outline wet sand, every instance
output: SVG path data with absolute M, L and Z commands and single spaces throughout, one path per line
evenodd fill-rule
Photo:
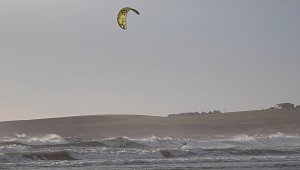
M 288 134 L 300 134 L 300 109 L 295 109 L 291 110 L 265 110 L 249 111 L 214 114 L 207 114 L 196 116 L 163 117 L 155 116 L 133 115 L 99 115 L 56 118 L 29 120 L 10 121 L 0 122 L 0 136 L 10 136 L 16 134 L 24 134 L 31 136 L 36 136 L 48 134 L 56 134 L 65 137 L 76 136 L 80 138 L 89 139 L 123 136 L 134 137 L 163 136 L 186 138 L 192 138 L 216 136 L 228 136 L 240 134 L 257 135 L 265 135 L 280 132 Z

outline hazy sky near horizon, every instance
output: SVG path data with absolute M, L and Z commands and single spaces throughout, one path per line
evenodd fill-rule
M 143 0 L 127 1 L 94 0 L 0 0 L 0 121 L 91 114 L 137 114 L 160 115 L 190 111 L 205 111 L 216 109 L 231 111 L 266 108 L 280 102 L 291 102 L 300 105 L 300 0 L 294 0 L 191 0 L 155 0 L 147 1 Z M 127 5 L 138 10 L 142 14 L 128 13 L 128 30 L 121 30 L 115 21 L 118 10 Z

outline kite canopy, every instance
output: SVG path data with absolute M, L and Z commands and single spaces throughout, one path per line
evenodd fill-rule
M 121 9 L 118 14 L 117 21 L 119 25 L 122 29 L 127 29 L 127 15 L 130 10 L 134 11 L 138 16 L 139 14 L 139 12 L 135 9 L 129 7 L 125 7 Z

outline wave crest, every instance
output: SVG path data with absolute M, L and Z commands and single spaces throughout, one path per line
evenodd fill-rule
M 58 135 L 54 134 L 48 134 L 44 136 L 43 136 L 39 138 L 40 137 L 33 137 L 27 140 L 27 143 L 30 144 L 38 144 L 36 145 L 43 144 L 60 144 L 67 143 L 67 141 L 63 138 Z

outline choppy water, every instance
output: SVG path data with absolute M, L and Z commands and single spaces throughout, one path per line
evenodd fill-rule
M 94 169 L 300 169 L 300 136 L 296 135 L 287 135 L 280 133 L 267 136 L 255 136 L 239 135 L 228 138 L 222 137 L 218 137 L 207 139 L 175 139 L 167 137 L 163 138 L 155 137 L 136 139 L 132 139 L 125 137 L 120 137 L 105 139 L 98 139 L 87 141 L 74 137 L 64 138 L 54 134 L 50 134 L 40 137 L 29 137 L 24 134 L 11 137 L 0 137 L 0 169 L 85 169 L 89 170 Z

